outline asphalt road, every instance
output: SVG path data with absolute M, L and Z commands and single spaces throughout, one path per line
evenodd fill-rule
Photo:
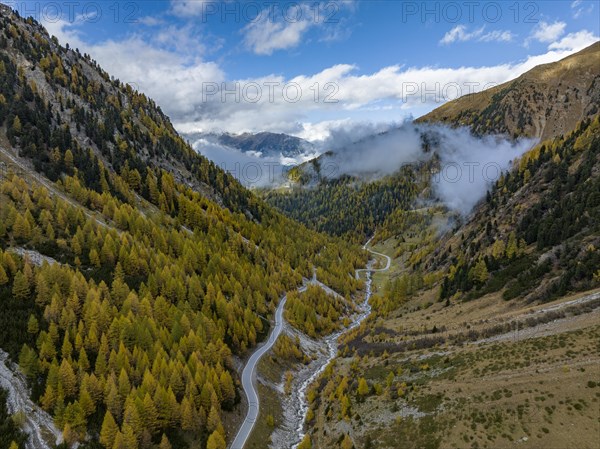
M 256 377 L 256 368 L 261 358 L 273 347 L 283 328 L 283 310 L 288 296 L 284 296 L 281 300 L 275 312 L 275 325 L 271 332 L 267 342 L 257 349 L 251 356 L 243 370 L 241 379 L 242 381 L 242 387 L 246 394 L 248 405 L 248 412 L 235 438 L 229 449 L 243 449 L 246 442 L 249 437 L 258 418 L 259 412 L 259 400 L 255 385 Z

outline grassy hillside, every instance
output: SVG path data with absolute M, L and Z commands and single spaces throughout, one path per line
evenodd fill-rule
M 440 122 L 456 126 L 468 126 L 477 134 L 489 134 L 500 133 L 515 137 L 520 136 L 534 137 L 543 140 L 565 134 L 573 130 L 578 122 L 597 113 L 600 109 L 600 74 L 598 68 L 600 57 L 600 43 L 596 43 L 591 46 L 558 62 L 538 66 L 514 80 L 489 89 L 483 92 L 464 96 L 449 102 L 417 120 L 417 122 Z

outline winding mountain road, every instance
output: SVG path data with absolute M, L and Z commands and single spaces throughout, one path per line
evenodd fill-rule
M 244 367 L 241 378 L 242 382 L 242 387 L 246 395 L 248 404 L 248 410 L 245 418 L 235 438 L 229 449 L 243 449 L 245 444 L 251 433 L 257 420 L 259 413 L 259 398 L 255 386 L 257 365 L 261 358 L 273 347 L 283 328 L 283 311 L 287 299 L 287 295 L 282 297 L 275 313 L 275 325 L 270 334 L 268 340 L 253 353 Z M 306 284 L 298 289 L 301 292 L 307 289 Z
M 272 348 L 283 329 L 284 325 L 283 311 L 288 295 L 282 297 L 275 313 L 275 324 L 266 343 L 259 347 L 250 357 L 243 370 L 241 378 L 242 382 L 242 387 L 246 395 L 248 406 L 247 414 L 234 439 L 229 449 L 243 449 L 258 419 L 260 406 L 258 394 L 256 388 L 256 374 L 257 366 L 262 357 Z M 370 313 L 369 299 L 371 295 L 371 279 L 368 275 L 366 293 L 363 305 L 364 310 L 349 327 L 338 333 L 331 340 L 330 356 L 323 368 L 337 355 L 337 340 L 342 334 L 359 325 Z M 390 257 L 367 248 L 372 238 L 362 247 L 373 254 L 386 258 L 387 262 L 385 268 L 375 269 L 370 267 L 371 262 L 365 269 L 357 269 L 355 274 L 358 279 L 360 272 L 381 272 L 390 269 L 391 261 Z M 328 288 L 316 280 L 316 275 L 297 290 L 300 292 L 305 291 L 308 284 L 318 284 L 325 288 Z M 308 383 L 316 378 L 322 369 L 312 375 Z M 301 412 L 305 412 L 304 407 Z
M 363 249 L 367 250 L 372 254 L 380 256 L 386 259 L 386 265 L 384 268 L 380 268 L 376 269 L 368 267 L 363 269 L 355 269 L 356 278 L 358 278 L 360 272 L 384 272 L 390 269 L 391 263 L 391 258 L 386 255 L 367 248 L 371 241 L 372 241 L 373 237 L 363 245 Z

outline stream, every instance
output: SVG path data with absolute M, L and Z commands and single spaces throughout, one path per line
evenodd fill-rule
M 276 430 L 272 436 L 273 448 L 289 448 L 296 449 L 305 436 L 304 425 L 309 406 L 307 396 L 307 392 L 310 386 L 316 381 L 326 368 L 338 356 L 338 341 L 340 337 L 359 326 L 371 314 L 371 307 L 369 303 L 372 292 L 372 272 L 386 271 L 390 268 L 391 260 L 388 256 L 368 249 L 369 240 L 363 247 L 371 253 L 385 258 L 387 262 L 385 268 L 373 269 L 374 260 L 370 260 L 366 268 L 356 270 L 356 278 L 362 272 L 366 272 L 365 298 L 359 308 L 359 312 L 350 326 L 319 340 L 305 340 L 305 344 L 319 347 L 311 352 L 317 352 L 317 357 L 307 367 L 303 367 L 297 374 L 296 378 L 299 382 L 298 386 L 292 389 L 292 394 L 283 400 L 283 410 L 285 425 L 281 428 Z
M 362 321 L 368 317 L 371 311 L 371 307 L 369 301 L 371 294 L 371 288 L 372 280 L 370 271 L 366 271 L 367 280 L 366 281 L 365 300 L 361 305 L 359 314 L 350 326 L 332 334 L 324 338 L 323 341 L 327 349 L 326 358 L 320 362 L 317 368 L 310 377 L 303 381 L 293 396 L 297 396 L 299 405 L 296 414 L 296 441 L 291 447 L 296 449 L 305 436 L 304 425 L 309 406 L 307 396 L 308 389 L 319 377 L 330 363 L 337 357 L 338 351 L 338 339 L 343 335 L 360 325 Z

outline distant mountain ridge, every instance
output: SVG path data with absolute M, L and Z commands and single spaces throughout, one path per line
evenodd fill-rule
M 316 149 L 312 143 L 304 139 L 286 134 L 266 132 L 252 133 L 247 132 L 239 134 L 229 133 L 217 133 L 213 132 L 209 133 L 203 133 L 188 133 L 183 136 L 192 142 L 197 142 L 202 140 L 234 149 L 243 153 L 265 158 L 296 158 L 303 155 L 315 153 Z M 197 147 L 199 151 L 203 150 L 201 142 Z
M 314 145 L 308 141 L 297 137 L 281 133 L 261 132 L 255 134 L 251 133 L 233 134 L 229 133 L 225 133 L 218 136 L 218 141 L 223 144 L 232 147 L 237 148 L 244 152 L 249 152 L 260 153 L 264 156 L 276 156 L 281 155 L 285 157 L 293 157 L 298 156 L 314 149 Z

